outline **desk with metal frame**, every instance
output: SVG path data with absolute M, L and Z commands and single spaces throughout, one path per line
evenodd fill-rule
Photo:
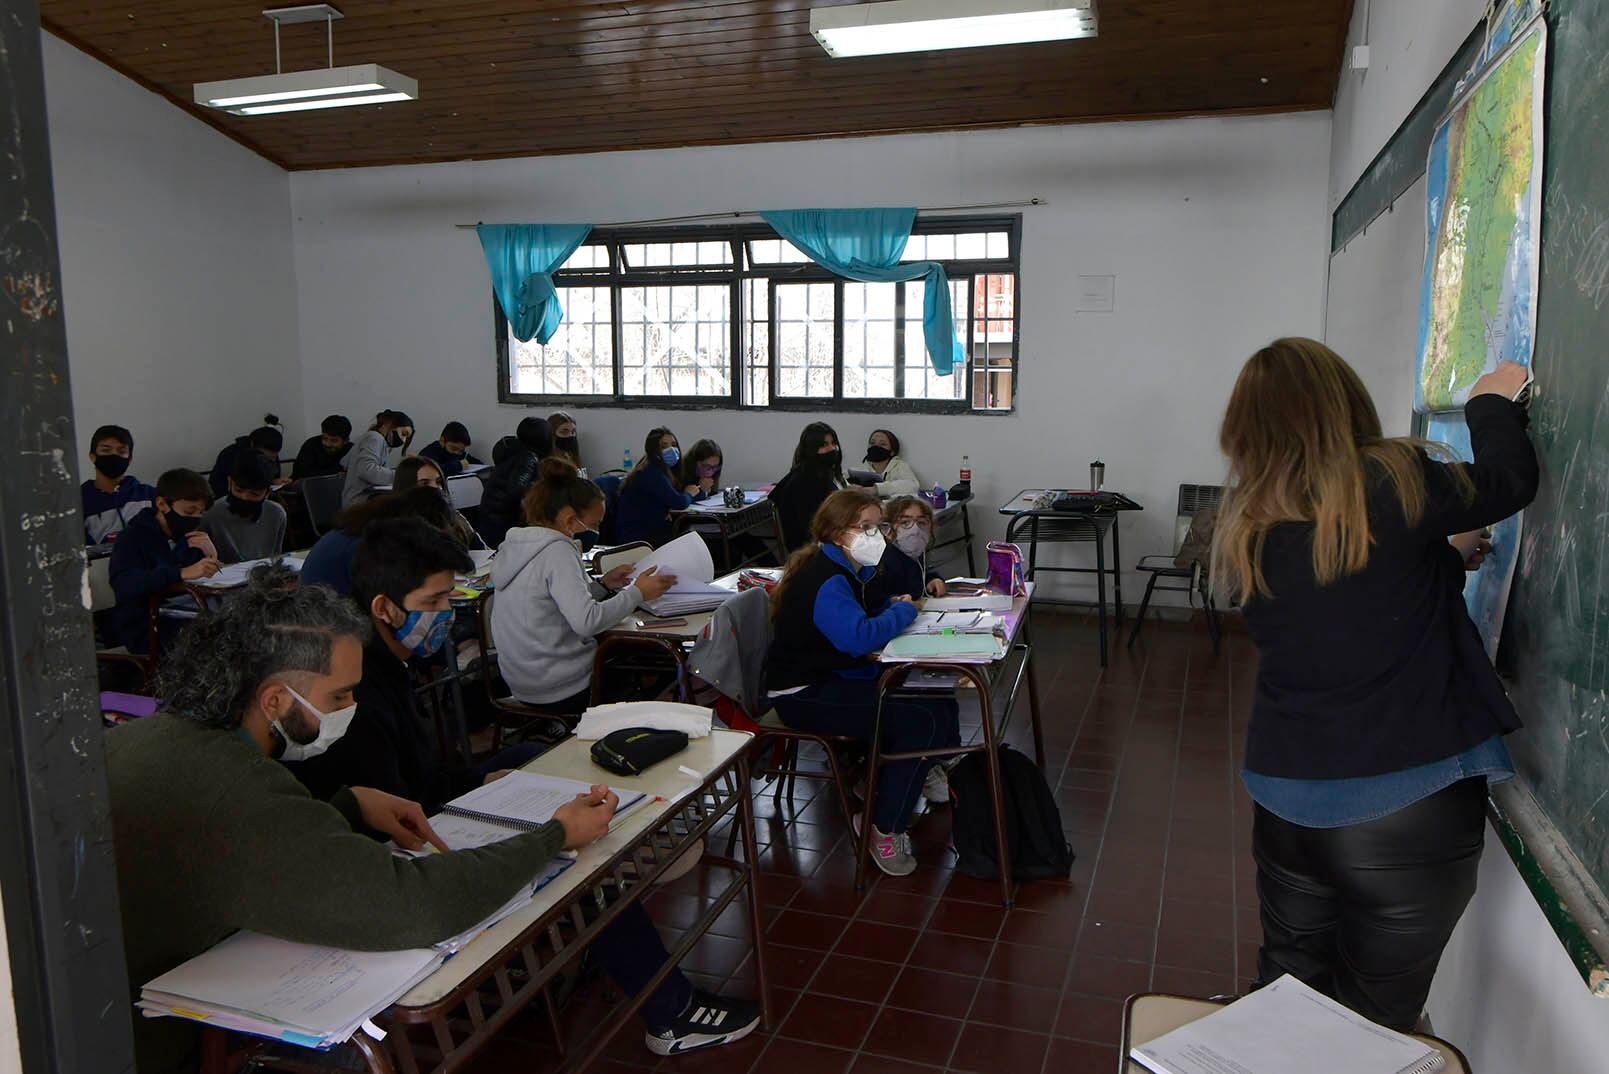
M 938 554 L 943 550 L 962 544 L 966 558 L 969 577 L 976 577 L 975 553 L 968 509 L 971 499 L 950 502 L 944 507 L 934 511 L 934 538 L 938 537 L 940 529 L 953 519 L 959 517 L 961 532 L 957 535 L 936 541 L 928 550 L 929 563 L 940 563 L 945 557 Z M 950 554 L 959 555 L 960 551 Z
M 529 904 L 480 935 L 376 1019 L 386 1038 L 377 1042 L 360 1031 L 352 1040 L 371 1074 L 450 1074 L 465 1067 L 516 1015 L 545 991 L 559 973 L 574 968 L 586 946 L 628 906 L 648 895 L 659 872 L 706 837 L 726 817 L 739 827 L 743 843 L 743 860 L 704 853 L 700 864 L 729 870 L 734 876 L 672 946 L 666 963 L 637 996 L 614 1006 L 611 1017 L 577 1042 L 564 1041 L 553 1006 L 547 1011 L 563 1061 L 558 1074 L 585 1070 L 732 903 L 745 894 L 764 1026 L 774 1026 L 766 978 L 748 757 L 751 735 L 717 728 L 706 738 L 692 740 L 686 750 L 639 777 L 618 777 L 592 765 L 587 744 L 571 738 L 525 766 L 524 770 L 645 793 L 650 800 L 623 818 L 604 839 L 582 850 L 575 864 L 538 892 Z M 223 1074 L 228 1060 L 222 1030 L 208 1029 L 203 1074 Z M 311 1051 L 306 1059 L 260 1056 L 260 1068 L 330 1072 Z M 698 780 L 679 772 L 678 764 L 704 774 Z
M 713 612 L 699 612 L 670 618 L 671 623 L 681 618 L 685 623 L 672 626 L 640 607 L 616 626 L 602 633 L 599 637 L 593 665 L 592 698 L 595 704 L 601 700 L 607 658 L 620 649 L 636 648 L 666 653 L 676 669 L 679 700 L 688 701 L 691 693 L 686 672 L 686 658 L 690 646 L 697 641 L 713 616 Z M 714 580 L 714 586 L 736 590 L 740 571 L 734 571 Z
M 866 867 L 879 770 L 883 762 L 912 759 L 943 759 L 981 752 L 985 755 L 990 787 L 1003 905 L 1009 909 L 1014 905 L 1014 882 L 1011 875 L 1010 851 L 1005 832 L 1004 798 L 997 747 L 1007 731 L 1020 690 L 1026 683 L 1036 762 L 1043 769 L 1045 759 L 1036 674 L 1033 665 L 1029 623 L 1032 589 L 1028 595 L 1016 598 L 1011 609 L 1000 614 L 1004 622 L 1005 655 L 993 661 L 926 659 L 889 663 L 877 682 L 877 714 L 870 740 L 870 756 L 855 875 L 856 890 L 865 888 Z M 915 670 L 952 672 L 973 685 L 980 709 L 980 742 L 913 752 L 886 753 L 881 750 L 882 708 L 887 697 L 895 692 L 910 697 L 933 697 L 937 691 L 902 687 L 907 678 Z M 1003 684 L 1006 688 L 997 729 L 994 724 L 994 696 Z
M 720 542 L 722 570 L 735 571 L 765 558 L 769 553 L 769 548 L 754 552 L 738 561 L 733 560 L 731 544 L 733 538 L 749 534 L 757 534 L 774 542 L 779 554 L 784 546 L 781 525 L 775 505 L 766 497 L 739 508 L 720 506 L 696 506 L 672 512 L 675 536 L 699 528 L 699 523 L 713 523 L 717 529 Z

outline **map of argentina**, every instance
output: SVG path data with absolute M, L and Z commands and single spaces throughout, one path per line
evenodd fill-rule
M 1420 301 L 1417 409 L 1427 414 L 1461 409 L 1475 380 L 1504 360 L 1529 365 L 1533 349 L 1540 226 L 1542 105 L 1546 26 L 1538 19 L 1466 90 L 1438 128 L 1431 143 L 1427 172 L 1427 247 Z

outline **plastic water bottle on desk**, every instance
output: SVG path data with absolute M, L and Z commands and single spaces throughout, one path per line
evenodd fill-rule
M 633 462 L 632 453 L 629 447 L 624 452 L 622 464 L 622 469 L 627 472 L 631 471 L 633 467 Z

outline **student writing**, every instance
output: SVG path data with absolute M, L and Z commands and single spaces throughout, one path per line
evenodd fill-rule
M 681 462 L 681 484 L 690 490 L 696 486 L 697 491 L 694 495 L 701 498 L 712 495 L 721 488 L 721 476 L 723 468 L 723 454 L 719 444 L 712 439 L 704 438 L 694 443 Z
M 227 495 L 213 504 L 202 517 L 202 528 L 212 540 L 220 562 L 231 563 L 280 555 L 283 550 L 287 521 L 286 509 L 268 498 L 275 476 L 272 464 L 255 452 L 237 454 L 234 471 L 228 478 Z
M 619 495 L 616 529 L 621 542 L 646 541 L 657 546 L 671 538 L 672 524 L 668 513 L 686 508 L 692 503 L 699 488 L 697 482 L 688 482 L 680 476 L 681 451 L 675 434 L 667 427 L 655 427 L 645 438 L 642 455 L 622 484 Z
M 351 447 L 350 437 L 353 424 L 343 415 L 329 415 L 321 422 L 320 433 L 304 441 L 293 463 L 291 478 L 297 481 L 312 477 L 328 476 L 342 473 L 344 469 L 343 461 Z
M 254 452 L 269 460 L 273 465 L 276 477 L 275 484 L 281 483 L 278 477 L 279 454 L 283 447 L 283 434 L 278 425 L 278 418 L 273 414 L 265 414 L 264 424 L 245 436 L 238 437 L 231 443 L 220 450 L 208 475 L 209 483 L 214 499 L 219 499 L 227 495 L 229 477 L 234 471 L 237 459 L 242 454 Z
M 137 515 L 153 505 L 155 489 L 127 473 L 132 460 L 133 436 L 127 428 L 116 425 L 103 425 L 95 430 L 90 442 L 89 458 L 95 473 L 81 485 L 81 500 L 85 523 L 85 544 L 96 545 L 115 539 Z
M 463 472 L 466 466 L 480 466 L 482 461 L 468 452 L 472 441 L 467 427 L 462 422 L 452 421 L 447 423 L 437 441 L 424 446 L 418 454 L 436 463 L 445 476 L 455 476 Z
M 1525 380 L 1524 368 L 1507 363 L 1476 381 L 1466 407 L 1474 464 L 1443 461 L 1419 441 L 1384 438 L 1376 409 L 1357 374 L 1329 348 L 1310 339 L 1280 339 L 1251 356 L 1234 385 L 1219 436 L 1231 466 L 1231 490 L 1219 512 L 1213 557 L 1221 590 L 1237 596 L 1260 656 L 1242 777 L 1255 803 L 1252 839 L 1264 931 L 1257 976 L 1264 983 L 1288 972 L 1378 1022 L 1405 1032 L 1417 1023 L 1444 946 L 1474 891 L 1484 832 L 1487 783 L 1513 775 L 1501 737 L 1520 726 L 1463 603 L 1464 571 L 1483 554 L 1479 529 L 1523 509 L 1537 491 L 1538 468 L 1523 409 L 1509 400 Z
M 390 464 L 391 452 L 405 449 L 412 439 L 414 431 L 412 419 L 404 412 L 388 409 L 379 412 L 370 428 L 356 440 L 347 458 L 346 475 L 342 496 L 342 507 L 348 507 L 379 494 L 379 486 L 392 485 L 395 468 Z
M 164 595 L 182 582 L 210 577 L 220 569 L 217 551 L 209 537 L 200 529 L 201 519 L 212 500 L 206 480 L 187 468 L 164 471 L 156 485 L 153 505 L 134 518 L 113 547 L 108 576 L 117 601 L 109 620 L 110 640 L 140 654 L 149 652 L 149 618 L 152 599 Z M 158 645 L 165 649 L 178 632 L 178 621 L 158 618 Z

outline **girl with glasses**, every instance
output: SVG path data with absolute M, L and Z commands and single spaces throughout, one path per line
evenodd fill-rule
M 888 547 L 880 564 L 880 581 L 889 595 L 902 594 L 914 599 L 921 599 L 925 596 L 944 596 L 947 590 L 940 572 L 927 568 L 927 552 L 934 530 L 934 512 L 928 501 L 916 496 L 901 496 L 889 501 L 884 508 L 885 518 L 889 519 Z

